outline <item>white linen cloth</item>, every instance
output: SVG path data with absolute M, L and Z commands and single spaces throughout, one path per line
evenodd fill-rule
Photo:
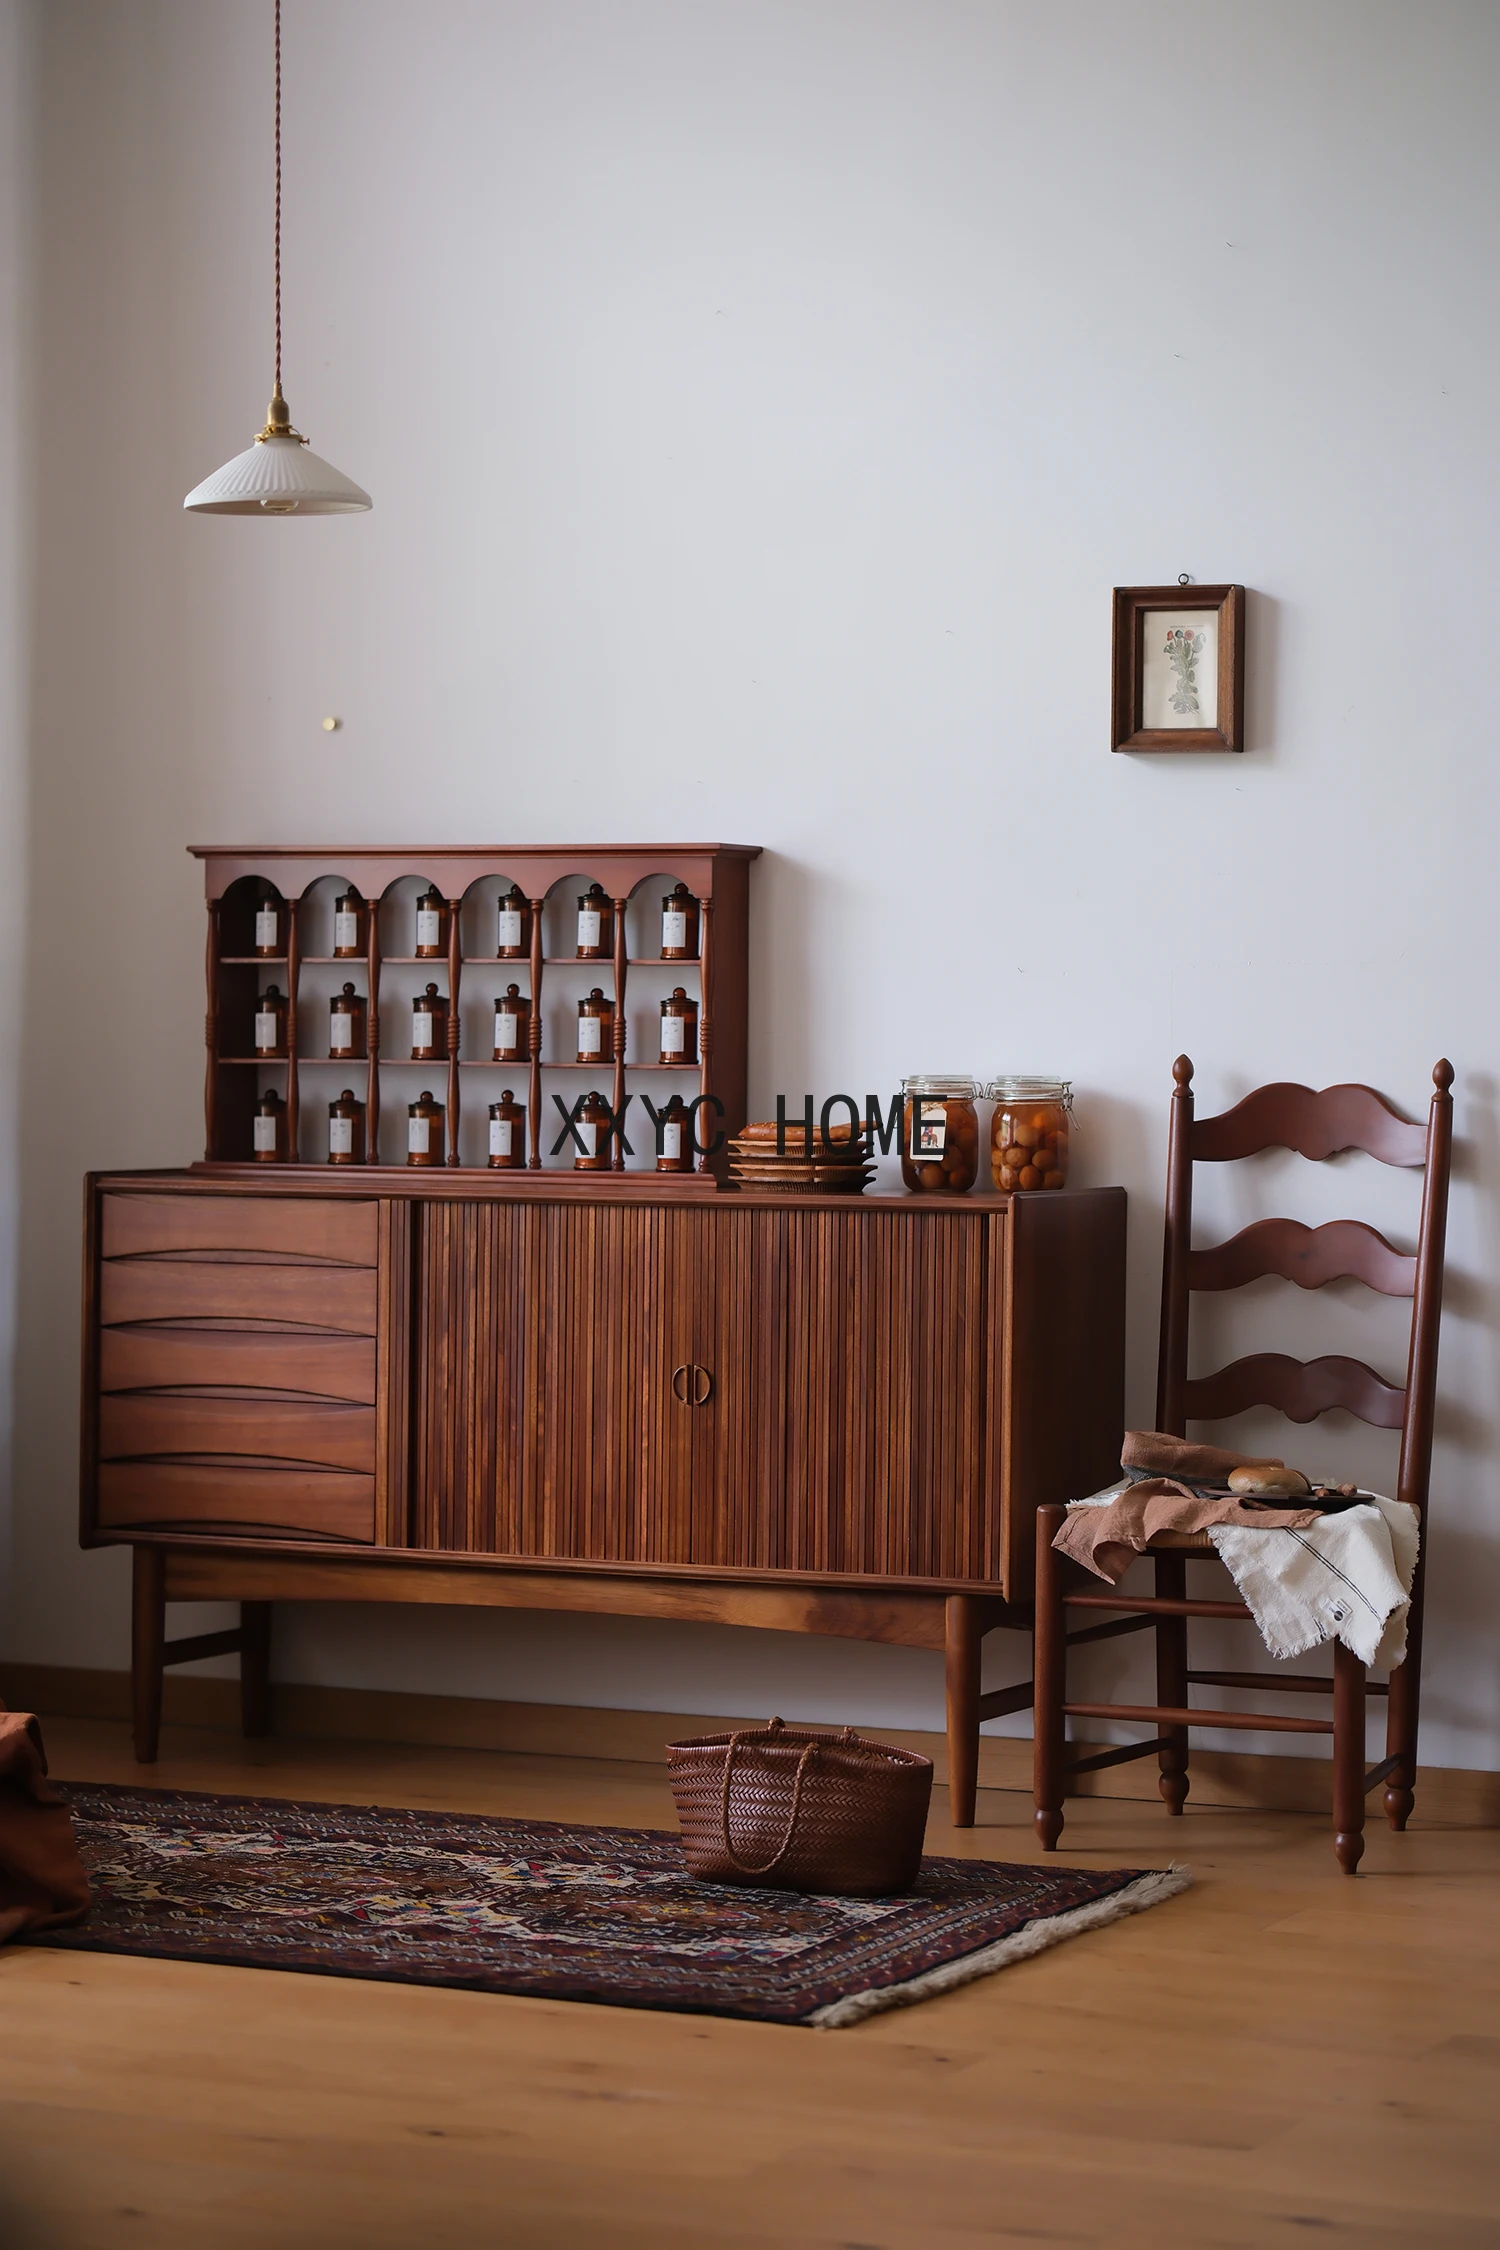
M 1411 1505 L 1373 1495 L 1302 1530 L 1210 1526 L 1206 1531 L 1252 1614 L 1270 1654 L 1279 1659 L 1294 1658 L 1336 1637 L 1370 1668 L 1384 1672 L 1404 1660 L 1410 1595 L 1419 1552 L 1419 1517 Z M 1121 1496 L 1137 1480 L 1126 1476 L 1104 1490 L 1069 1506 L 1102 1506 Z

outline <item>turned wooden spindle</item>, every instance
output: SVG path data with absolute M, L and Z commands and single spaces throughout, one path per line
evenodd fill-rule
M 367 1102 L 366 1163 L 379 1165 L 380 1079 L 380 1029 L 379 1008 L 381 959 L 376 905 L 371 902 L 367 917 L 367 970 L 368 992 L 367 1017 Z
M 614 989 L 612 1110 L 617 1126 L 609 1169 L 619 1172 L 625 1169 L 623 1117 L 625 1097 L 625 1062 L 627 1031 L 625 1005 L 627 962 L 626 898 L 614 899 Z
M 301 898 L 287 903 L 287 966 L 288 998 L 286 1043 L 288 1056 L 286 1106 L 287 1161 L 296 1164 L 299 1160 L 300 1149 L 299 1130 L 300 1106 L 298 1044 L 298 990 L 301 950 L 300 927 Z
M 713 1020 L 711 990 L 712 960 L 712 897 L 705 895 L 699 899 L 699 953 L 700 987 L 698 1031 L 700 1075 L 700 1099 L 696 1137 L 701 1147 L 694 1167 L 701 1175 L 710 1171 L 709 1149 L 714 1137 L 713 1112 L 709 1104 L 712 1087 Z
M 528 1022 L 528 1050 L 530 1065 L 528 1080 L 528 1102 L 531 1151 L 527 1169 L 538 1170 L 542 1168 L 541 1072 L 542 1030 L 541 1000 L 543 977 L 543 915 L 545 902 L 544 898 L 532 898 L 531 905 L 530 983 L 531 1004 Z
M 210 1161 L 216 1160 L 221 1154 L 218 1144 L 217 1097 L 219 1030 L 219 1005 L 220 901 L 216 898 L 209 901 L 206 959 L 207 1009 L 205 1024 L 206 1056 L 205 1094 L 205 1156 Z
M 461 1105 L 459 1059 L 460 1037 L 460 985 L 462 965 L 461 898 L 448 901 L 448 955 L 449 1005 L 447 1021 L 447 1121 L 448 1137 L 445 1163 L 449 1168 L 460 1165 L 460 1139 Z

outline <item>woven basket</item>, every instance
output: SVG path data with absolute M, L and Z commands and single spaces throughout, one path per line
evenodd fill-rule
M 848 1728 L 838 1735 L 786 1728 L 778 1717 L 766 1728 L 692 1739 L 667 1745 L 669 1773 L 690 1873 L 710 1881 L 852 1896 L 892 1895 L 910 1889 L 920 1864 L 933 1775 L 932 1761 L 903 1749 L 861 1740 Z

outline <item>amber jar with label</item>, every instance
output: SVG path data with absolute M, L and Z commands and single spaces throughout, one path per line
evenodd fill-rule
M 429 981 L 424 992 L 413 999 L 411 1059 L 423 1061 L 446 1059 L 449 1003 L 439 992 L 435 983 Z
M 500 892 L 497 902 L 497 958 L 503 960 L 521 959 L 529 956 L 532 912 L 530 904 L 517 887 L 511 886 L 509 890 Z
M 254 953 L 261 958 L 278 959 L 285 957 L 288 914 L 285 902 L 276 898 L 262 897 L 257 903 L 254 919 Z
M 615 1011 L 613 1002 L 605 997 L 599 988 L 593 988 L 587 998 L 578 1002 L 578 1061 L 587 1062 L 613 1058 L 612 1028 Z
M 614 911 L 612 903 L 600 884 L 594 882 L 578 900 L 576 957 L 584 961 L 612 957 L 614 942 Z
M 678 987 L 661 1003 L 660 1040 L 660 1063 L 665 1064 L 694 1064 L 698 1061 L 697 1042 L 698 1006 L 687 995 L 684 988 Z
M 408 1107 L 407 1162 L 410 1167 L 441 1166 L 444 1160 L 444 1109 L 427 1089 Z
M 599 1092 L 590 1091 L 572 1127 L 583 1147 L 574 1154 L 574 1169 L 601 1170 L 609 1167 L 611 1112 Z
M 525 1106 L 517 1103 L 507 1090 L 498 1102 L 488 1106 L 488 1167 L 504 1169 L 521 1168 L 525 1165 Z
M 1071 1082 L 1058 1079 L 1009 1077 L 994 1080 L 987 1091 L 995 1103 L 990 1132 L 992 1178 L 997 1189 L 1014 1193 L 1065 1186 L 1068 1172 L 1072 1105 Z
M 516 1062 L 529 1056 L 528 1028 L 531 1009 L 530 999 L 520 995 L 516 984 L 511 982 L 505 993 L 494 1000 L 493 1060 L 500 1062 Z
M 914 1193 L 968 1193 L 977 1178 L 979 1163 L 979 1137 L 975 1101 L 979 1088 L 972 1078 L 955 1075 L 929 1074 L 910 1076 L 904 1081 L 903 1126 L 901 1161 L 903 1182 Z
M 366 1133 L 365 1106 L 347 1087 L 329 1106 L 328 1139 L 328 1163 L 335 1166 L 362 1165 L 365 1161 Z
M 287 1046 L 288 1000 L 274 984 L 257 997 L 254 1019 L 253 1049 L 257 1057 L 277 1058 L 286 1057 Z
M 252 1153 L 254 1161 L 263 1163 L 286 1162 L 288 1153 L 288 1116 L 286 1103 L 276 1091 L 270 1090 L 258 1097 L 252 1117 Z
M 435 887 L 430 887 L 416 899 L 414 955 L 419 959 L 446 958 L 449 938 L 449 906 Z
M 662 901 L 661 955 L 666 960 L 697 959 L 699 955 L 699 903 L 685 884 L 680 882 Z
M 368 934 L 368 907 L 360 894 L 351 890 L 337 896 L 334 903 L 333 956 L 339 959 L 363 958 L 367 952 Z
M 669 1173 L 691 1173 L 693 1166 L 691 1120 L 679 1095 L 673 1095 L 660 1115 L 657 1127 L 656 1171 Z
M 362 1059 L 366 1052 L 366 1003 L 351 982 L 345 982 L 341 992 L 330 999 L 329 1059 Z

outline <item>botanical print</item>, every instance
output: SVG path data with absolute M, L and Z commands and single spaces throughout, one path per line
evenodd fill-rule
M 1218 725 L 1218 621 L 1215 613 L 1198 607 L 1146 611 L 1142 619 L 1141 727 L 1150 730 L 1208 730 Z
M 1202 651 L 1201 639 L 1192 628 L 1178 627 L 1167 635 L 1164 651 L 1175 676 L 1175 687 L 1170 701 L 1173 711 L 1183 716 L 1199 713 L 1201 709 L 1197 692 L 1196 664 Z

